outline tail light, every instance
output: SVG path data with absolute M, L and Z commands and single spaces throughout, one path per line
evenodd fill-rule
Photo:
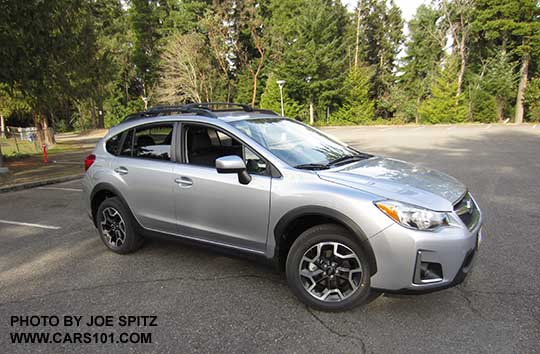
M 96 160 L 96 156 L 93 154 L 91 154 L 87 156 L 84 161 L 85 169 L 86 172 Z

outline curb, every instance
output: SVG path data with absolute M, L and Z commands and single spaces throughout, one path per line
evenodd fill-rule
M 82 178 L 85 174 L 76 174 L 78 175 L 73 175 L 54 178 L 43 180 L 31 182 L 23 183 L 8 185 L 0 187 L 0 193 L 3 193 L 32 188 L 46 185 L 64 182 L 70 181 Z

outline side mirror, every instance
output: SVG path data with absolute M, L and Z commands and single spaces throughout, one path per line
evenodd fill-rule
M 252 180 L 251 176 L 247 172 L 245 163 L 241 157 L 234 155 L 224 156 L 216 159 L 215 164 L 216 169 L 218 173 L 234 173 L 238 174 L 238 179 L 241 184 L 247 184 Z

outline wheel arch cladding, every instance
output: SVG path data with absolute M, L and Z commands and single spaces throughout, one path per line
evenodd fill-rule
M 98 183 L 94 188 L 91 193 L 91 207 L 92 217 L 94 224 L 97 228 L 96 221 L 96 214 L 100 204 L 107 198 L 116 197 L 120 199 L 120 200 L 128 210 L 133 215 L 131 210 L 125 199 L 116 188 L 112 185 L 108 183 Z
M 291 245 L 301 233 L 311 227 L 328 223 L 333 223 L 342 226 L 355 236 L 360 247 L 365 251 L 371 271 L 371 276 L 377 272 L 377 265 L 375 255 L 366 235 L 360 227 L 351 219 L 347 216 L 335 210 L 329 208 L 317 206 L 304 206 L 292 210 L 283 215 L 274 228 L 274 235 L 275 243 L 274 258 L 279 264 L 283 264 Z

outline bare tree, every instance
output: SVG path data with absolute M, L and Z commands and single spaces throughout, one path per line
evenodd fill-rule
M 157 86 L 155 92 L 157 100 L 164 103 L 177 103 L 210 101 L 212 100 L 215 76 L 211 61 L 211 56 L 208 52 L 204 36 L 194 33 L 190 34 L 172 36 L 162 54 L 162 63 L 160 69 L 160 78 Z
M 474 0 L 454 0 L 450 2 L 446 0 L 441 1 L 441 7 L 453 40 L 453 52 L 459 56 L 460 64 L 458 75 L 458 82 L 456 96 L 458 96 L 462 93 L 464 77 L 467 63 L 468 48 L 467 47 L 470 33 L 471 21 L 470 17 L 473 8 Z
M 260 74 L 266 60 L 269 43 L 267 36 L 265 36 L 264 18 L 261 12 L 263 7 L 258 0 L 246 0 L 238 7 L 239 13 L 237 27 L 239 31 L 244 30 L 249 34 L 249 41 L 241 42 L 238 38 L 232 42 L 240 62 L 241 66 L 247 68 L 252 78 L 252 92 L 251 105 L 254 106 L 256 102 L 258 82 Z M 250 50 L 251 46 L 255 51 Z
M 232 80 L 231 69 L 233 59 L 233 54 L 231 51 L 231 42 L 233 42 L 231 31 L 231 20 L 229 19 L 230 15 L 227 10 L 226 3 L 220 5 L 218 2 L 214 2 L 213 7 L 214 12 L 209 12 L 202 22 L 206 30 L 210 49 L 219 67 L 222 77 L 225 79 L 227 88 L 227 94 L 226 101 L 230 101 L 231 99 Z

